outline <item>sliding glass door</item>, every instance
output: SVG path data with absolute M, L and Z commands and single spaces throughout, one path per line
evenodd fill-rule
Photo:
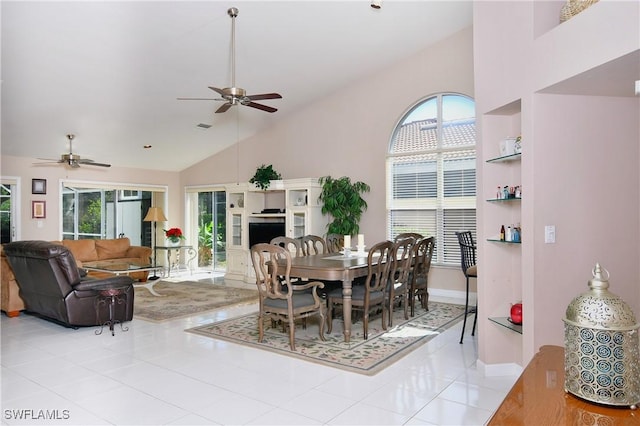
M 19 206 L 18 195 L 19 197 L 18 180 L 14 178 L 2 178 L 2 181 L 0 185 L 0 220 L 1 236 L 0 241 L 2 244 L 14 241 L 19 240 L 19 236 L 17 235 L 19 228 L 17 221 L 19 220 L 19 214 L 17 214 L 16 210 Z
M 222 272 L 226 270 L 226 191 L 212 188 L 187 188 L 187 235 L 197 235 L 198 257 L 198 267 L 205 270 Z

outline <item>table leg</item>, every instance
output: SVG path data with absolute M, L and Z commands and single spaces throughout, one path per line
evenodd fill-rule
M 155 281 L 149 281 L 142 283 L 133 283 L 134 287 L 143 287 L 147 289 L 152 295 L 160 297 L 165 296 L 163 295 L 158 293 L 153 287 L 158 281 L 153 280 Z
M 350 340 L 352 322 L 352 281 L 348 278 L 343 278 L 343 306 L 344 334 L 345 342 L 349 344 Z

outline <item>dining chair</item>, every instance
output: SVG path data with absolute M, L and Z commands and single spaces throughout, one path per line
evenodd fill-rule
M 327 249 L 327 245 L 325 241 L 322 237 L 315 235 L 306 235 L 301 238 L 301 244 L 304 257 L 305 256 L 311 255 L 328 253 Z
M 284 248 L 288 249 L 293 257 L 303 256 L 303 252 L 301 243 L 300 239 L 296 239 L 288 237 L 283 236 L 279 236 L 271 239 L 270 244 L 277 245 Z
M 393 311 L 397 299 L 404 309 L 404 318 L 408 321 L 409 289 L 410 285 L 409 278 L 409 273 L 412 266 L 413 258 L 413 248 L 416 241 L 413 236 L 400 239 L 393 243 L 391 270 L 387 286 L 386 293 L 389 315 L 389 326 L 393 326 Z
M 474 337 L 477 320 L 477 299 L 475 307 L 469 308 L 469 294 L 470 290 L 469 282 L 470 278 L 477 278 L 476 251 L 476 246 L 473 240 L 472 232 L 468 231 L 456 232 L 460 248 L 461 258 L 461 268 L 466 280 L 466 288 L 465 311 L 461 336 L 460 343 L 462 345 L 466 325 L 467 317 L 470 312 L 475 314 L 473 326 L 471 335 Z
M 420 302 L 422 307 L 427 311 L 429 310 L 428 305 L 429 296 L 428 289 L 428 279 L 433 253 L 435 246 L 435 237 L 430 237 L 421 239 L 414 245 L 413 256 L 413 265 L 411 269 L 409 278 L 410 286 L 409 295 L 410 293 L 410 314 L 413 318 L 415 314 L 415 300 L 416 296 Z
M 291 253 L 285 248 L 273 244 L 259 243 L 251 247 L 251 258 L 256 275 L 256 283 L 259 292 L 258 341 L 262 342 L 264 338 L 264 325 L 265 319 L 270 318 L 273 322 L 281 321 L 289 325 L 289 341 L 291 350 L 295 352 L 295 320 L 315 316 L 319 316 L 319 334 L 321 340 L 325 341 L 324 332 L 326 309 L 326 304 L 318 295 L 317 290 L 325 285 L 320 281 L 309 281 L 294 283 L 290 281 L 291 259 Z
M 352 309 L 363 311 L 363 330 L 364 340 L 368 339 L 368 334 L 369 314 L 372 308 L 382 307 L 382 329 L 386 331 L 386 324 L 387 306 L 385 292 L 392 264 L 392 253 L 394 245 L 391 241 L 384 241 L 376 244 L 370 248 L 367 258 L 368 270 L 366 278 L 363 285 L 354 285 L 352 289 Z M 343 304 L 343 298 L 342 289 L 335 289 L 328 294 L 328 332 L 331 334 L 333 313 L 335 306 Z
M 402 239 L 409 238 L 414 238 L 416 242 L 424 238 L 422 234 L 417 233 L 413 232 L 408 232 L 404 233 L 401 233 L 397 235 L 394 239 L 394 243 Z
M 326 235 L 326 241 L 327 249 L 329 253 L 339 253 L 344 247 L 344 236 L 339 234 L 331 233 Z

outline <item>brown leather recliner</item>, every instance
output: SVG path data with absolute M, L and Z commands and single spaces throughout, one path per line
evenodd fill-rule
M 125 293 L 125 303 L 116 305 L 114 318 L 123 322 L 132 320 L 133 314 L 134 291 L 131 278 L 127 276 L 114 276 L 103 279 L 82 279 L 75 260 L 68 248 L 45 241 L 17 241 L 5 245 L 4 250 L 20 288 L 20 294 L 25 303 L 26 311 L 70 327 L 101 325 L 109 319 L 108 304 L 96 304 L 99 297 L 98 290 L 116 286 L 127 286 Z

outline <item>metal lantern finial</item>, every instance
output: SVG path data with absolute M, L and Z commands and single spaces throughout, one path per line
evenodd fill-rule
M 609 291 L 609 272 L 597 263 L 592 272 L 593 277 L 589 282 L 589 290 L 573 299 L 566 310 L 565 325 L 565 391 L 589 401 L 607 405 L 628 406 L 634 409 L 640 402 L 640 346 L 638 331 L 640 327 L 630 307 L 621 299 Z

